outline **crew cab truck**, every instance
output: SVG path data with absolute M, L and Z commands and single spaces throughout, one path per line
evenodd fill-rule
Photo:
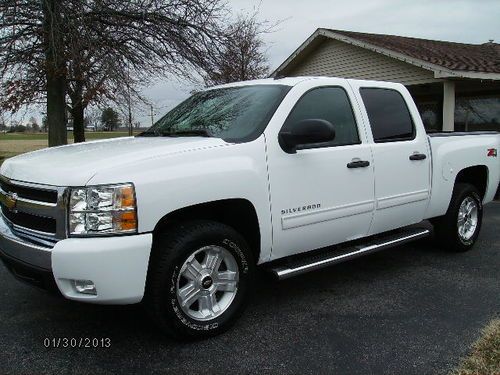
M 0 168 L 0 246 L 3 262 L 17 278 L 48 288 L 54 288 L 67 299 L 99 304 L 130 304 L 143 302 L 147 312 L 162 330 L 179 338 L 202 338 L 225 331 L 241 313 L 255 283 L 257 265 L 282 279 L 428 236 L 429 228 L 417 224 L 429 218 L 443 247 L 452 251 L 469 251 L 479 235 L 484 204 L 492 200 L 499 184 L 500 165 L 497 157 L 500 135 L 496 133 L 426 133 L 413 100 L 403 85 L 391 83 L 316 77 L 299 77 L 242 82 L 212 88 L 194 94 L 138 136 L 44 149 L 8 159 Z

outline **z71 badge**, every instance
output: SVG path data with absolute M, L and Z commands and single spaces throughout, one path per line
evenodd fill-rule
M 487 156 L 490 157 L 497 157 L 497 149 L 495 148 L 490 148 L 489 150 L 488 148 Z

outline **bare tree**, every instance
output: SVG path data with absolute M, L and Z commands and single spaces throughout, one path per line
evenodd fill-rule
M 62 0 L 41 0 L 43 16 L 42 29 L 42 47 L 44 51 L 44 57 L 46 93 L 46 109 L 48 125 L 49 126 L 48 139 L 49 146 L 63 145 L 67 143 L 66 114 L 66 76 L 67 70 L 65 55 L 64 25 L 63 6 Z
M 83 130 L 84 110 L 89 104 L 105 100 L 119 100 L 124 98 L 123 82 L 127 82 L 128 101 L 136 83 L 143 83 L 156 76 L 165 75 L 189 76 L 193 69 L 214 64 L 212 60 L 222 52 L 225 34 L 225 21 L 230 15 L 223 0 L 143 0 L 139 1 L 103 0 L 0 0 L 0 79 L 2 87 L 0 101 L 3 108 L 16 111 L 22 106 L 46 99 L 50 146 L 66 143 L 66 94 L 70 96 L 70 111 L 78 129 Z M 83 133 L 79 133 L 76 140 L 82 140 Z
M 42 123 L 41 130 L 44 132 L 48 132 L 48 128 L 47 117 L 44 115 L 42 118 Z
M 100 117 L 101 115 L 99 111 L 95 108 L 91 108 L 86 111 L 85 110 L 84 124 L 85 128 L 92 128 L 93 131 L 97 131 L 101 126 Z
M 28 124 L 31 131 L 35 132 L 39 132 L 40 131 L 40 127 L 38 123 L 38 120 L 33 116 L 31 117 L 30 118 Z
M 208 86 L 246 80 L 262 78 L 267 76 L 269 72 L 269 68 L 264 41 L 263 40 L 263 35 L 272 31 L 277 24 L 270 24 L 266 21 L 258 21 L 258 9 L 254 12 L 249 14 L 239 14 L 236 21 L 229 26 L 226 31 L 226 36 L 223 48 L 215 59 L 207 62 L 213 64 L 204 66 L 200 74 L 203 78 L 205 85 Z
M 66 70 L 64 53 L 63 10 L 62 0 L 0 0 L 0 89 L 0 105 L 3 110 L 18 111 L 22 106 L 37 103 L 46 98 L 47 108 L 47 118 L 49 130 L 49 145 L 63 144 L 67 143 L 65 100 Z

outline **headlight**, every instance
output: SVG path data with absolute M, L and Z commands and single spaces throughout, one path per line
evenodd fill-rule
M 88 236 L 104 234 L 114 234 L 133 233 L 137 232 L 137 219 L 135 193 L 133 184 L 121 184 L 119 185 L 110 185 L 94 186 L 79 188 L 73 188 L 70 193 L 68 220 L 69 224 L 69 234 L 77 236 L 85 235 Z

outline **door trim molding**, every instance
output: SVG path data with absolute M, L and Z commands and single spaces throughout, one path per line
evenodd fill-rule
M 429 198 L 429 189 L 424 189 L 426 190 L 422 190 L 390 196 L 377 199 L 377 210 L 381 210 L 393 207 L 426 200 Z
M 285 215 L 281 217 L 282 229 L 285 230 L 332 220 L 356 215 L 365 213 L 369 213 L 373 211 L 375 207 L 375 200 L 368 200 L 365 201 L 339 206 L 321 209 L 314 211 L 304 212 L 293 214 Z

